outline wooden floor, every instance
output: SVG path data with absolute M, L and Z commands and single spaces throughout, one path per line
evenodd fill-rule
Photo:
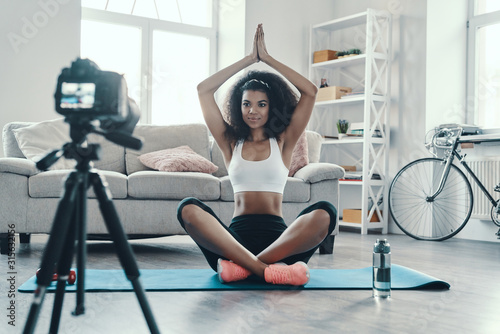
M 500 249 L 498 243 L 479 242 L 454 239 L 443 242 L 429 242 L 417 241 L 402 235 L 386 235 L 392 247 L 392 261 L 447 281 L 452 289 L 443 291 L 393 291 L 391 300 L 373 300 L 370 290 L 297 291 L 235 291 L 213 292 L 164 292 L 146 293 L 162 333 L 402 333 L 499 333 L 500 297 Z M 147 327 L 134 293 L 125 293 L 86 293 L 86 314 L 76 317 L 71 315 L 75 302 L 75 294 L 66 294 L 59 333 L 148 333 Z M 208 268 L 201 253 L 187 236 L 131 241 L 140 269 L 165 268 Z M 372 246 L 378 235 L 364 235 L 351 231 L 342 231 L 336 240 L 334 255 L 314 255 L 309 264 L 310 268 L 359 268 L 371 265 Z M 9 297 L 7 255 L 1 255 L 0 271 L 1 299 L 0 333 L 21 333 L 33 295 L 17 293 L 14 297 Z M 34 235 L 30 246 L 16 244 L 15 283 L 17 287 L 33 275 L 38 266 L 47 237 Z M 120 269 L 112 244 L 105 242 L 90 242 L 87 268 L 102 269 Z M 48 333 L 53 294 L 47 294 L 35 333 Z M 15 303 L 15 327 L 8 325 L 8 308 L 11 302 Z

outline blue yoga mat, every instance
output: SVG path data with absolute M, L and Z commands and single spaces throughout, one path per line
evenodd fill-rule
M 268 290 L 313 289 L 320 290 L 343 289 L 372 289 L 372 267 L 359 269 L 310 269 L 311 278 L 308 284 L 303 287 L 298 287 L 274 285 L 260 281 L 249 279 L 243 281 L 226 284 L 220 283 L 216 274 L 210 269 L 168 269 L 158 270 L 154 269 L 141 270 L 141 282 L 146 291 L 195 291 L 218 290 Z M 393 265 L 391 271 L 392 289 L 450 289 L 450 284 L 446 282 L 403 266 Z M 124 270 L 102 270 L 86 269 L 85 290 L 90 292 L 133 291 L 130 281 L 125 278 Z M 34 276 L 18 288 L 19 292 L 33 292 L 36 288 L 36 277 Z M 66 291 L 76 291 L 76 285 L 67 285 Z M 47 291 L 54 291 L 57 283 L 53 282 Z

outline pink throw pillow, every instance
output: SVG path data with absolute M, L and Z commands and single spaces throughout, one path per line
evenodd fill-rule
M 292 153 L 291 163 L 288 176 L 292 176 L 300 169 L 305 166 L 309 163 L 308 154 L 308 145 L 307 141 L 306 132 L 304 131 L 298 140 L 296 144 Z
M 188 146 L 180 146 L 180 147 L 156 151 L 140 155 L 139 158 L 140 162 L 149 168 L 161 171 L 174 172 L 193 172 L 214 173 L 218 168 L 217 166 L 207 159 L 198 154 Z

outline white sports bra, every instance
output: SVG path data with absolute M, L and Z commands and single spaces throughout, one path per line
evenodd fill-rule
M 275 138 L 269 138 L 271 155 L 266 159 L 259 161 L 251 161 L 243 159 L 241 154 L 244 141 L 241 140 L 236 143 L 228 170 L 229 177 L 233 187 L 234 193 L 249 191 L 254 191 L 273 192 L 283 194 L 289 171 L 284 164 L 278 144 Z

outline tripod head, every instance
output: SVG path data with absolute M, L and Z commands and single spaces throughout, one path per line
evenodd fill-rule
M 73 159 L 77 161 L 77 169 L 88 166 L 91 161 L 99 160 L 101 151 L 100 145 L 95 143 L 91 144 L 87 144 L 87 135 L 91 133 L 99 134 L 114 143 L 125 147 L 137 150 L 141 149 L 142 145 L 142 140 L 132 136 L 122 131 L 116 131 L 100 130 L 91 122 L 85 122 L 81 124 L 70 124 L 70 136 L 72 141 L 64 144 L 61 148 L 52 151 L 36 163 L 37 168 L 44 171 L 47 170 L 62 157 L 69 159 Z

